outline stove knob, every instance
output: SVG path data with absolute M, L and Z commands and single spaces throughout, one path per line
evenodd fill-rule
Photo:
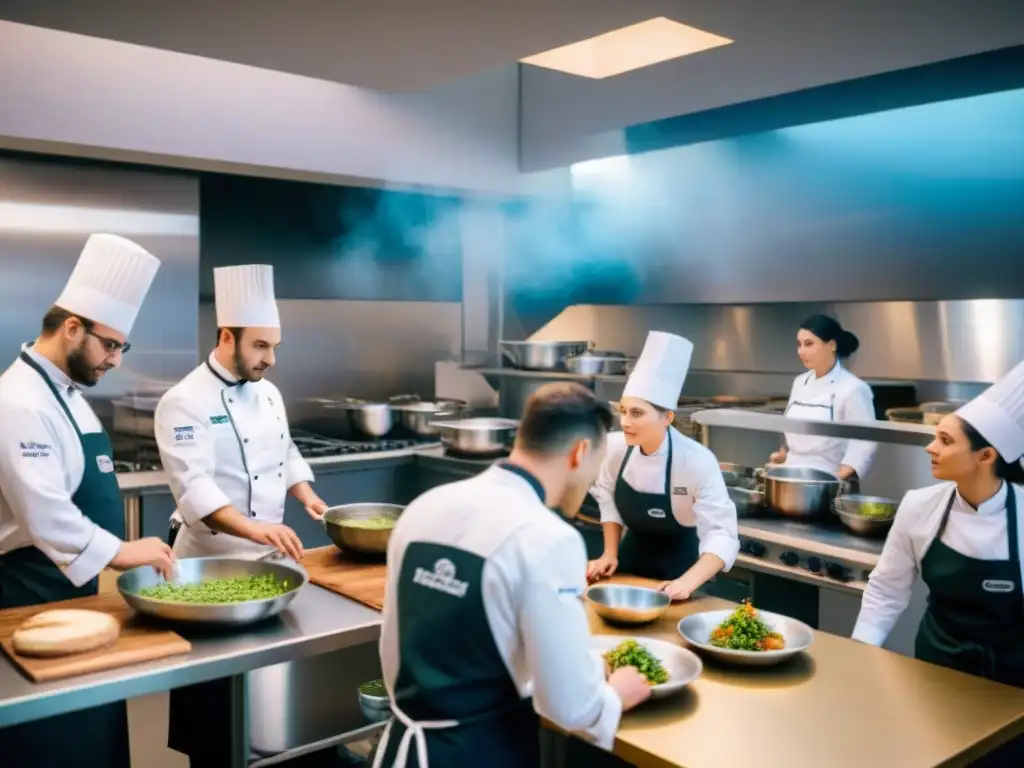
M 819 557 L 813 556 L 808 558 L 807 564 L 807 568 L 809 572 L 814 573 L 820 573 L 821 569 L 821 561 Z
M 749 541 L 747 544 L 747 552 L 751 555 L 758 558 L 763 557 L 766 553 L 766 546 L 760 542 L 754 541 Z
M 826 571 L 829 577 L 838 581 L 844 582 L 849 580 L 849 576 L 845 567 L 837 563 L 828 563 L 826 567 Z
M 781 562 L 786 565 L 791 567 L 796 566 L 799 561 L 799 556 L 794 552 L 788 551 L 783 553 L 780 557 Z

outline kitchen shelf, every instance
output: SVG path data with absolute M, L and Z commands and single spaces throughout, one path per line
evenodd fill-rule
M 579 374 L 562 371 L 541 371 L 496 367 L 481 367 L 461 366 L 461 371 L 472 372 L 487 376 L 499 376 L 515 378 L 523 378 L 576 381 L 600 381 L 626 383 L 627 375 Z
M 826 422 L 805 420 L 744 409 L 724 408 L 700 411 L 691 415 L 693 421 L 705 427 L 724 427 L 781 433 L 792 433 L 918 446 L 925 446 L 934 440 L 935 427 L 915 424 L 883 421 L 863 422 L 844 421 L 840 422 Z

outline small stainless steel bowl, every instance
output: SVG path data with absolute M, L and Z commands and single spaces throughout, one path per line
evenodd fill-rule
M 331 507 L 324 512 L 322 521 L 326 531 L 334 544 L 342 550 L 371 555 L 385 554 L 393 528 L 371 529 L 359 528 L 341 524 L 344 519 L 366 519 L 376 517 L 390 517 L 397 520 L 404 509 L 402 505 L 379 503 L 355 503 Z
M 671 603 L 671 599 L 667 594 L 648 588 L 624 585 L 597 585 L 589 588 L 586 594 L 588 600 L 600 617 L 611 623 L 635 625 L 650 623 L 663 615 Z
M 897 503 L 893 500 L 886 497 L 870 496 L 858 494 L 837 496 L 834 503 L 834 510 L 842 523 L 852 532 L 866 537 L 884 537 L 891 527 L 897 510 Z M 885 515 L 864 515 L 864 510 L 867 505 L 872 505 L 881 508 Z
M 362 685 L 358 692 L 359 705 L 363 714 L 367 719 L 371 723 L 383 722 L 391 718 L 392 714 L 389 696 L 377 696 L 362 692 Z

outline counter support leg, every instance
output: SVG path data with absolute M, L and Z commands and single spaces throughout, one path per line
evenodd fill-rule
M 230 713 L 231 735 L 230 768 L 247 768 L 250 758 L 250 747 L 246 674 L 241 674 L 230 677 Z

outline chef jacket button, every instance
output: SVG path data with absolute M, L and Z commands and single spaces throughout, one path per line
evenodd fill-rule
M 243 442 L 248 444 L 249 440 L 248 438 L 244 438 Z
M 282 473 L 278 473 L 278 477 L 280 478 L 282 477 Z
M 279 466 L 283 466 L 283 462 L 281 462 L 280 461 Z
M 260 476 L 256 475 L 254 476 L 254 480 L 258 480 Z
M 228 402 L 231 403 L 235 402 L 234 401 L 233 398 L 228 398 Z
M 281 439 L 285 438 L 284 437 L 283 432 L 280 436 Z

